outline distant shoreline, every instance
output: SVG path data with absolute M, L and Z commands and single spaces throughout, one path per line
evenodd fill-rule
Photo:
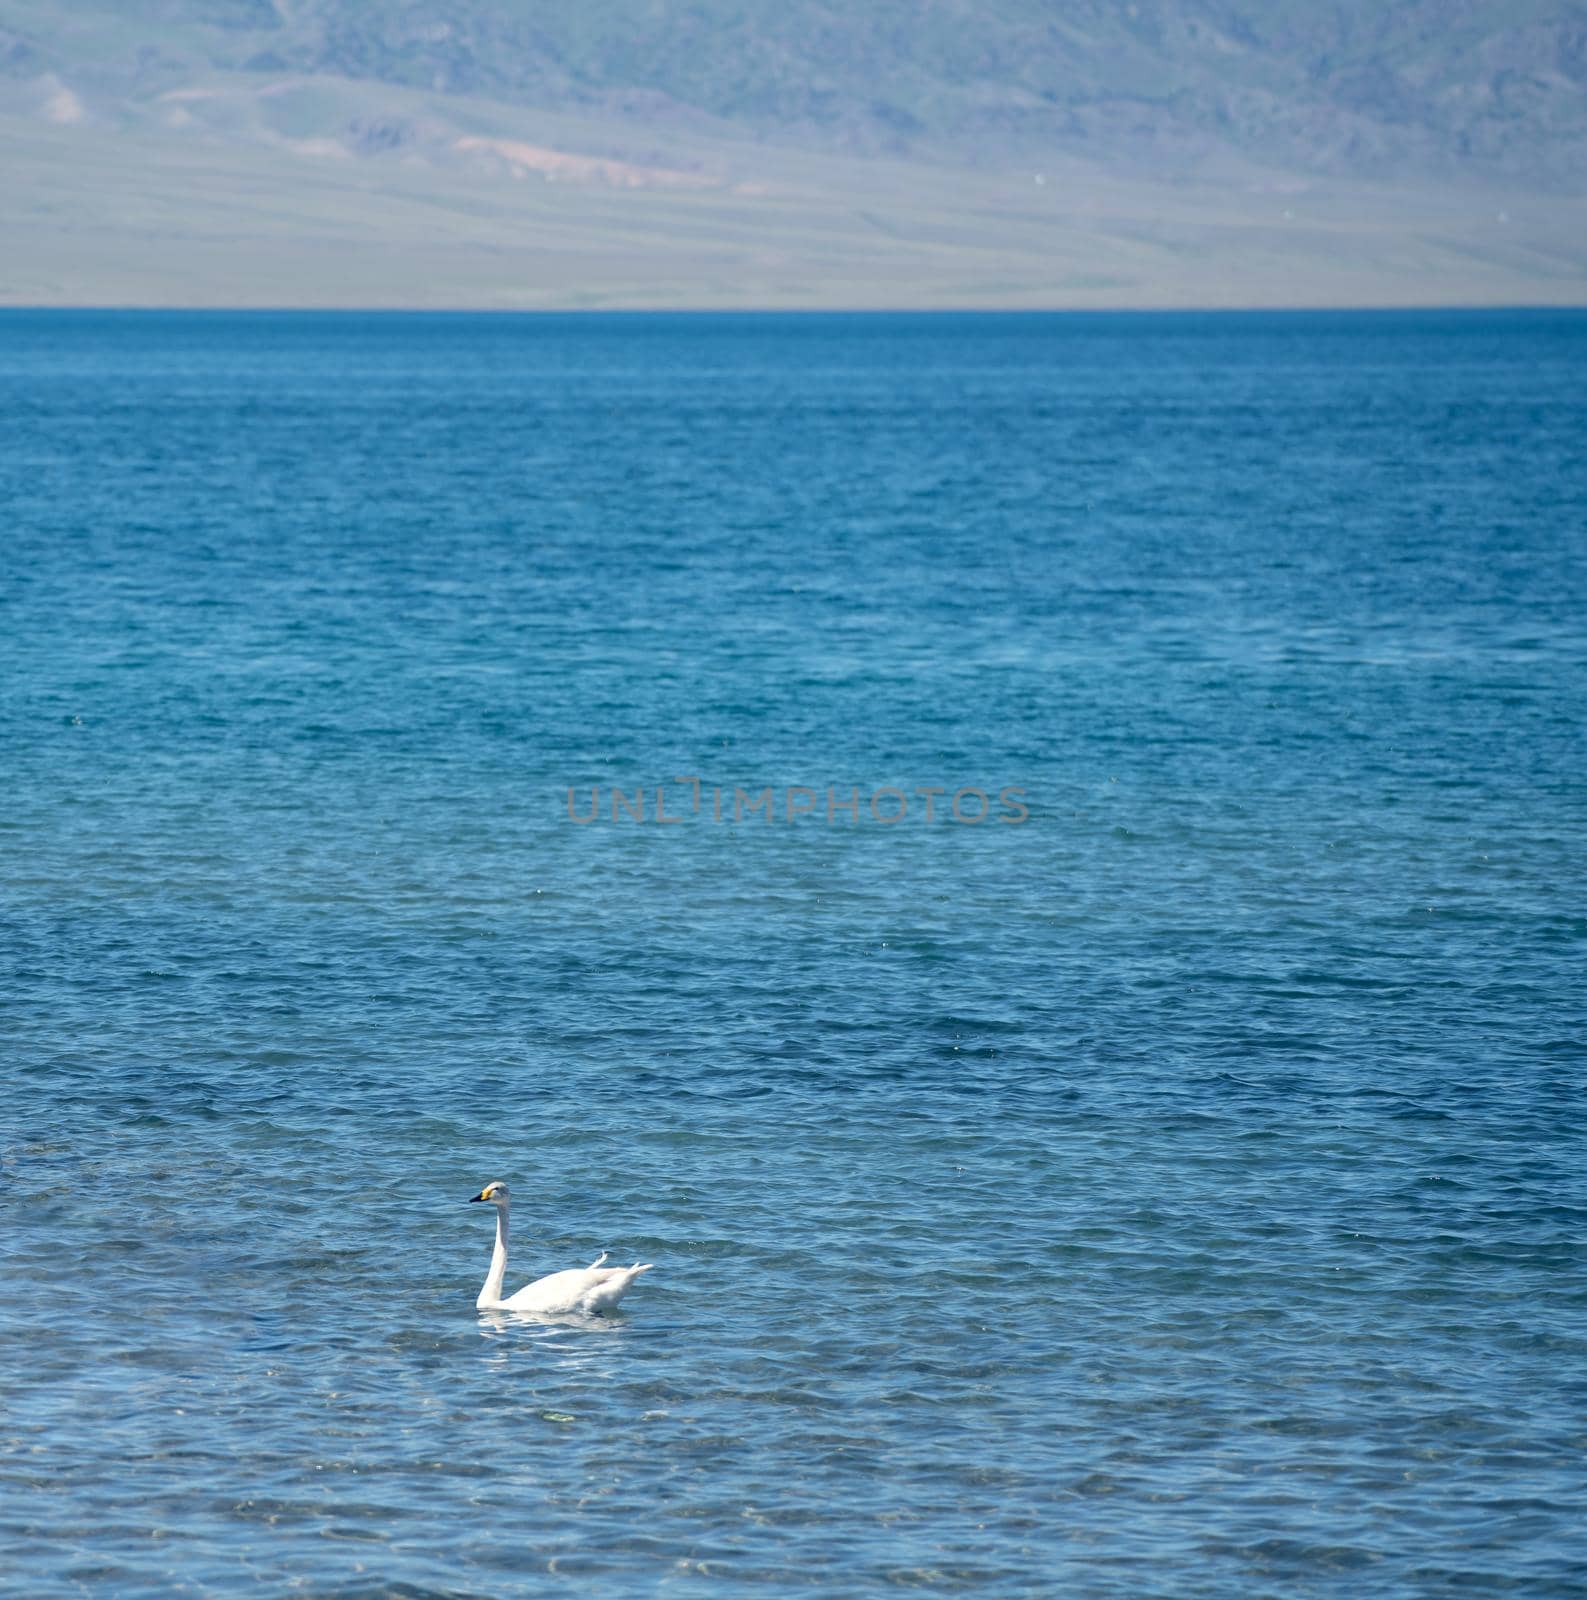
M 69 315 L 321 317 L 348 316 L 438 318 L 485 317 L 627 318 L 648 317 L 713 318 L 798 317 L 973 317 L 980 318 L 1089 317 L 1406 316 L 1587 315 L 1587 290 L 1580 301 L 1426 302 L 1347 304 L 1323 303 L 1216 305 L 916 305 L 609 305 L 499 306 L 495 305 L 255 304 L 11 302 L 0 299 L 0 315 Z

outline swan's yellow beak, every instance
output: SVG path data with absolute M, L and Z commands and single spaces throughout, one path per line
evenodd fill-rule
M 479 1203 L 487 1200 L 487 1194 L 483 1191 L 470 1198 L 469 1203 Z

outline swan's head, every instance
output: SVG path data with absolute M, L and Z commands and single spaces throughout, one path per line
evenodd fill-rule
M 470 1203 L 488 1203 L 504 1209 L 509 1203 L 509 1189 L 505 1182 L 494 1182 L 486 1185 L 479 1194 L 471 1197 Z

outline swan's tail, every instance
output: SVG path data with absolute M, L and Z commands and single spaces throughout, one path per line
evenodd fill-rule
M 637 1263 L 628 1269 L 629 1276 L 634 1277 L 641 1273 L 652 1270 L 653 1264 L 649 1263 Z

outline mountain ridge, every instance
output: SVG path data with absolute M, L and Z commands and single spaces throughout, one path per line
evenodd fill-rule
M 599 8 L 454 0 L 445 11 L 408 0 L 0 0 L 0 304 L 313 305 L 536 307 L 1567 305 L 1587 302 L 1587 155 L 1582 8 L 1553 0 L 1305 7 L 1288 0 L 1137 0 L 1122 7 L 1040 0 L 876 0 L 857 18 L 824 1 L 603 0 Z
M 947 159 L 972 167 L 1068 155 L 1130 170 L 1184 171 L 1230 156 L 1308 175 L 1394 180 L 1471 177 L 1577 191 L 1587 170 L 1587 9 L 1568 0 L 1412 0 L 1391 8 L 1364 0 L 1310 7 L 1285 0 L 1138 0 L 1122 6 L 1082 0 L 1063 6 L 1024 0 L 873 0 L 858 13 L 823 0 L 603 0 L 598 7 L 456 0 L 445 11 L 404 0 L 124 0 L 120 5 L 0 0 L 0 62 L 11 79 L 52 74 L 85 103 L 132 104 L 206 73 L 332 76 L 544 110 L 592 113 L 639 124 L 702 128 L 827 152 Z

